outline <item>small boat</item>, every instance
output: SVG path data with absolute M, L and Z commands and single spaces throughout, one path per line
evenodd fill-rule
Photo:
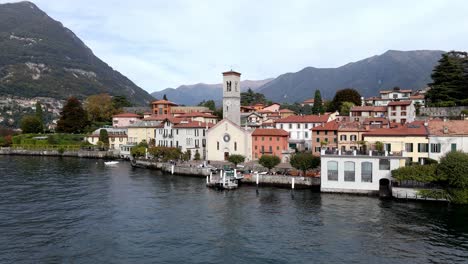
M 108 166 L 112 165 L 115 165 L 119 163 L 118 161 L 107 161 L 103 163 L 106 165 L 110 165 Z

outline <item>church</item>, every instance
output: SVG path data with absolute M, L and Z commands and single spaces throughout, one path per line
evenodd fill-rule
M 250 128 L 241 128 L 241 117 L 240 108 L 241 104 L 240 73 L 231 70 L 223 73 L 223 119 L 207 131 L 207 160 L 220 161 L 227 160 L 230 155 L 237 154 L 245 156 L 245 160 L 248 161 L 252 160 L 252 139 L 251 135 L 253 131 Z

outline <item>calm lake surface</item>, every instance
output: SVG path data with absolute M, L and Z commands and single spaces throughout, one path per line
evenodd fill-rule
M 166 175 L 145 169 L 134 169 L 125 161 L 112 168 L 104 166 L 103 161 L 71 158 L 51 158 L 0 156 L 0 263 L 297 263 L 468 263 L 468 208 L 426 203 L 402 203 L 367 197 L 313 193 L 309 190 L 295 191 L 293 200 L 290 190 L 262 187 L 257 197 L 254 187 L 243 186 L 236 191 L 220 192 L 206 188 L 204 179 Z

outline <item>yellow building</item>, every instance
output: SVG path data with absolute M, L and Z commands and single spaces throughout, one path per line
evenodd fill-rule
M 358 122 L 340 122 L 337 133 L 338 143 L 338 148 L 342 151 L 362 150 L 362 145 L 359 144 L 362 139 L 363 134 L 368 131 L 364 126 L 364 125 Z
M 128 144 L 137 144 L 143 141 L 145 141 L 148 143 L 154 141 L 155 137 L 155 128 L 162 122 L 156 121 L 140 121 L 133 124 L 126 129 L 128 129 L 127 134 L 128 132 Z
M 404 156 L 411 158 L 408 162 L 413 162 L 424 163 L 424 160 L 429 157 L 429 141 L 427 128 L 423 122 L 414 122 L 392 128 L 381 128 L 372 130 L 363 134 L 363 138 L 372 149 L 376 149 L 376 142 L 382 142 L 384 145 L 384 150 L 390 152 L 404 152 Z

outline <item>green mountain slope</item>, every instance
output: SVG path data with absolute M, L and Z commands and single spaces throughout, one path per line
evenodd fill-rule
M 43 96 L 64 99 L 72 95 L 82 98 L 92 94 L 103 93 L 108 93 L 112 95 L 123 95 L 137 105 L 146 105 L 154 98 L 94 55 L 90 49 L 71 31 L 58 22 L 54 20 L 32 3 L 28 2 L 21 2 L 12 4 L 0 4 L 0 95 L 11 95 L 27 97 Z

